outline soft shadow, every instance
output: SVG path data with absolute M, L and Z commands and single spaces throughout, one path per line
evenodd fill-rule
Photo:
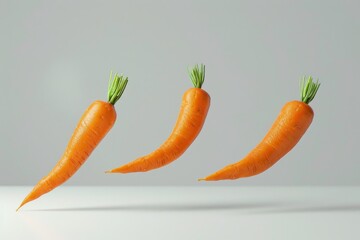
M 129 205 L 127 204 L 122 205 L 100 206 L 74 207 L 76 208 L 58 208 L 46 209 L 26 210 L 29 211 L 91 211 L 147 211 L 151 212 L 178 211 L 213 211 L 234 210 L 238 210 L 255 209 L 273 207 L 282 203 L 269 202 L 247 203 L 221 202 L 223 203 L 198 203 L 168 204 L 145 204 L 147 203 Z
M 344 212 L 359 212 L 360 210 L 360 204 L 355 204 L 353 205 L 343 205 L 323 206 L 315 206 L 301 207 L 281 208 L 262 211 L 259 211 L 255 213 L 263 214 L 290 213 L 288 214 L 295 213 L 323 213 Z

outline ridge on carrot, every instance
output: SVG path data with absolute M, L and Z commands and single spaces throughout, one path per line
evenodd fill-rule
M 246 156 L 238 162 L 231 164 L 208 176 L 197 180 L 201 181 L 207 181 L 230 180 L 257 175 L 265 171 L 271 167 L 291 150 L 299 141 L 310 125 L 314 115 L 312 108 L 308 105 L 314 98 L 320 86 L 319 82 L 313 82 L 313 78 L 311 76 L 307 79 L 304 77 L 300 83 L 300 93 L 301 101 L 294 100 L 289 102 L 284 105 L 277 118 L 266 135 L 258 145 Z
M 114 105 L 121 97 L 126 87 L 129 78 L 116 74 L 113 77 L 111 72 L 108 87 L 108 101 L 106 102 L 98 100 L 93 102 L 87 109 L 82 116 L 75 129 L 63 155 L 49 174 L 42 178 L 22 202 L 16 211 L 29 202 L 34 200 L 64 183 L 66 181 L 82 166 L 96 147 L 112 127 L 116 120 L 116 113 Z
M 202 65 L 197 65 L 189 71 L 190 78 L 193 83 L 194 87 L 189 89 L 184 93 L 180 110 L 175 126 L 167 140 L 155 150 L 149 154 L 117 168 L 105 172 L 107 173 L 121 173 L 144 172 L 159 168 L 169 164 L 180 157 L 184 153 L 197 137 L 201 130 L 205 121 L 210 104 L 210 97 L 208 93 L 201 88 L 205 78 L 205 66 L 201 64 Z

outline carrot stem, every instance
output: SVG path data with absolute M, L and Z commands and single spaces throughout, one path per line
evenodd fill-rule
M 196 65 L 190 70 L 189 71 L 189 75 L 192 82 L 195 88 L 201 88 L 205 78 L 205 65 L 203 64 L 199 64 L 201 65 Z
M 302 80 L 300 82 L 300 91 L 301 101 L 307 104 L 309 104 L 314 98 L 320 86 L 320 84 L 317 79 L 317 81 L 315 82 L 313 82 L 313 78 L 310 76 L 306 79 L 305 75 Z
M 119 75 L 116 73 L 113 78 L 112 73 L 111 71 L 110 75 L 108 89 L 108 102 L 113 105 L 119 100 L 123 93 L 126 87 L 128 81 L 128 77 L 126 77 L 122 75 Z

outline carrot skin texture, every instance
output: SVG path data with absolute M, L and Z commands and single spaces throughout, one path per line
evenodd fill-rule
M 174 161 L 182 155 L 197 137 L 201 130 L 205 121 L 210 105 L 210 97 L 207 92 L 200 88 L 190 88 L 184 93 L 180 110 L 175 126 L 167 140 L 158 148 L 150 154 L 139 158 L 129 163 L 109 171 L 107 173 L 120 173 L 145 172 L 162 167 Z
M 285 104 L 269 131 L 263 139 L 247 156 L 237 163 L 231 164 L 208 176 L 200 180 L 210 181 L 227 180 L 225 179 L 232 180 L 240 178 L 253 176 L 261 173 L 268 169 L 272 166 L 292 149 L 300 140 L 310 125 L 313 119 L 314 113 L 311 107 L 307 104 L 303 102 L 295 100 Z
M 81 167 L 95 148 L 105 136 L 115 123 L 116 119 L 116 114 L 114 106 L 108 102 L 100 101 L 94 101 L 87 109 L 82 116 L 76 127 L 63 155 L 48 175 L 42 178 L 22 202 L 18 209 L 27 203 L 35 199 L 52 190 L 66 181 Z

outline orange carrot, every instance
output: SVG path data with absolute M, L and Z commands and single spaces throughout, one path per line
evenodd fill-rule
M 59 186 L 69 179 L 82 165 L 87 159 L 95 148 L 105 136 L 115 123 L 116 117 L 116 113 L 114 105 L 119 99 L 124 91 L 128 81 L 127 77 L 115 75 L 113 79 L 111 74 L 110 76 L 108 92 L 108 102 L 100 101 L 95 101 L 90 105 L 82 116 L 70 140 L 62 157 L 61 158 L 47 176 L 43 177 L 33 189 L 26 197 L 20 205 L 17 210 L 25 204 L 37 198 Z
M 198 179 L 203 181 L 231 180 L 240 178 L 253 176 L 261 173 L 268 169 L 272 166 L 292 149 L 299 141 L 310 125 L 314 115 L 312 108 L 308 104 L 313 100 L 320 85 L 317 81 L 315 84 L 310 76 L 306 82 L 305 77 L 301 83 L 301 101 L 293 101 L 286 103 L 269 131 L 259 144 L 244 158 L 239 162 L 229 165 L 218 171 L 204 178 Z
M 129 163 L 106 172 L 109 173 L 119 173 L 144 172 L 165 166 L 180 157 L 192 143 L 198 135 L 203 127 L 210 104 L 210 97 L 208 93 L 201 89 L 205 76 L 205 65 L 195 66 L 190 73 L 190 77 L 193 83 L 194 87 L 186 91 L 183 96 L 180 112 L 174 128 L 167 140 L 157 149 L 148 155 L 141 157 Z

